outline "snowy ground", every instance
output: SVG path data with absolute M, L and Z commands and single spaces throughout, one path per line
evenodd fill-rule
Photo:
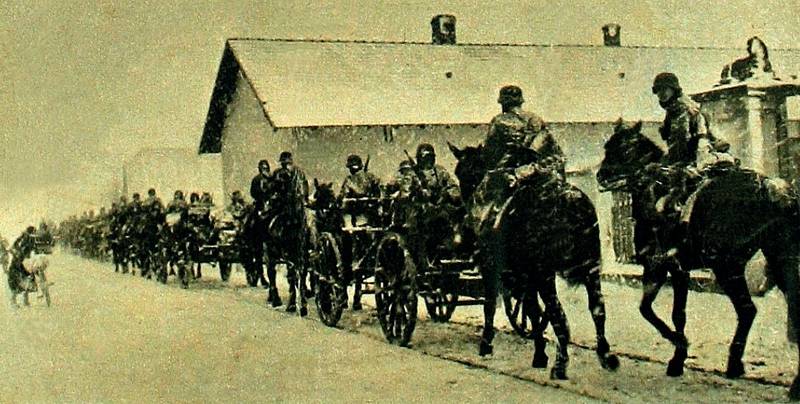
M 13 309 L 7 304 L 0 306 L 0 319 L 3 323 L 0 368 L 5 373 L 0 389 L 4 402 L 221 401 L 361 402 L 366 401 L 503 402 L 569 402 L 597 400 L 615 402 L 730 402 L 785 401 L 787 386 L 795 372 L 798 351 L 785 340 L 785 305 L 779 292 L 754 299 L 759 310 L 745 357 L 748 374 L 744 380 L 727 380 L 716 371 L 724 369 L 728 345 L 735 326 L 734 311 L 724 296 L 708 293 L 690 293 L 687 332 L 691 344 L 687 375 L 674 379 L 663 374 L 672 349 L 638 314 L 639 290 L 610 283 L 604 284 L 608 312 L 607 335 L 614 351 L 622 354 L 621 369 L 613 374 L 600 368 L 593 352 L 583 347 L 594 345 L 594 334 L 583 289 L 570 289 L 560 284 L 559 291 L 573 331 L 568 382 L 550 382 L 548 372 L 529 368 L 532 344 L 509 333 L 498 333 L 493 357 L 481 358 L 476 354 L 483 312 L 477 307 L 460 307 L 449 325 L 427 322 L 423 303 L 411 350 L 394 347 L 384 341 L 370 306 L 361 312 L 346 311 L 338 329 L 325 327 L 318 321 L 313 307 L 307 320 L 264 306 L 265 291 L 244 287 L 243 273 L 235 273 L 230 284 L 222 284 L 215 270 L 206 267 L 203 279 L 182 291 L 173 277 L 167 286 L 128 275 L 114 274 L 109 264 L 88 261 L 68 255 L 56 254 L 51 259 L 54 305 L 48 308 L 34 298 L 33 307 Z M 672 291 L 666 288 L 657 302 L 657 310 L 667 318 Z M 509 329 L 499 308 L 496 326 L 502 330 Z

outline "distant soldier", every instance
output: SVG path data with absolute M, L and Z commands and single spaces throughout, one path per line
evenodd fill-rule
M 29 292 L 33 284 L 33 277 L 25 268 L 23 264 L 24 260 L 30 257 L 34 250 L 35 246 L 34 236 L 35 230 L 34 226 L 29 226 L 15 241 L 11 249 L 12 257 L 8 273 L 8 283 L 11 293 L 11 305 L 17 308 L 16 295 L 22 293 L 24 297 L 24 305 L 29 305 L 27 292 Z
M 150 188 L 148 191 L 148 195 L 147 199 L 143 203 L 143 208 L 149 211 L 149 213 L 154 219 L 159 220 L 163 220 L 164 206 L 160 198 L 157 197 L 155 188 Z
M 267 208 L 269 200 L 272 198 L 272 194 L 271 185 L 272 181 L 269 162 L 266 160 L 261 160 L 258 164 L 258 173 L 251 181 L 250 194 L 254 201 L 256 210 L 259 212 L 264 212 Z
M 444 167 L 436 163 L 436 155 L 434 147 L 431 144 L 423 143 L 418 146 L 416 153 L 416 171 L 422 185 L 424 194 L 429 201 L 434 205 L 438 205 L 445 202 L 452 202 L 460 200 L 460 192 L 458 186 Z

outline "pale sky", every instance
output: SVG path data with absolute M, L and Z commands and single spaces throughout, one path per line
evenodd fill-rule
M 772 48 L 800 48 L 800 1 L 690 1 L 686 0 L 485 2 L 375 1 L 125 1 L 3 0 L 0 5 L 0 103 L 3 107 L 0 125 L 0 232 L 13 226 L 14 237 L 18 228 L 45 215 L 61 216 L 105 201 L 124 159 L 144 147 L 197 147 L 225 38 L 234 37 L 304 38 L 430 41 L 430 17 L 441 12 L 456 14 L 458 42 L 601 44 L 601 25 L 612 21 L 621 24 L 623 45 L 742 47 L 749 36 L 758 35 Z

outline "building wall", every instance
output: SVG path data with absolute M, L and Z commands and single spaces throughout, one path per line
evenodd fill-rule
M 294 148 L 294 144 L 287 138 L 285 133 L 273 129 L 250 85 L 240 72 L 237 78 L 236 92 L 228 105 L 227 118 L 222 133 L 222 147 L 223 187 L 226 196 L 236 190 L 240 190 L 245 196 L 249 197 L 249 184 L 253 176 L 257 174 L 257 163 L 262 159 L 267 159 L 274 170 L 278 154 L 281 150 Z

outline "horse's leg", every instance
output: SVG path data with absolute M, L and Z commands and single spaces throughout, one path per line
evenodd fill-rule
M 268 298 L 268 302 L 274 307 L 278 307 L 282 305 L 282 303 L 277 287 L 277 283 L 276 279 L 277 275 L 276 266 L 276 259 L 278 255 L 275 252 L 273 248 L 270 248 L 269 253 L 267 264 L 267 274 L 269 287 Z M 244 269 L 247 271 L 247 268 Z
M 538 300 L 538 294 L 534 291 L 529 291 L 534 296 L 523 302 L 523 306 L 528 312 L 523 314 L 528 316 L 532 323 L 533 330 L 534 352 L 532 363 L 532 368 L 546 368 L 548 363 L 548 357 L 545 352 L 547 342 L 544 336 L 544 332 L 548 323 L 547 317 L 544 314 Z
M 357 311 L 362 310 L 361 298 L 362 296 L 362 283 L 363 281 L 362 272 L 360 268 L 353 271 L 352 274 L 354 290 L 353 300 L 352 305 L 352 310 Z
M 298 281 L 298 291 L 300 299 L 300 316 L 307 316 L 307 300 L 306 285 L 307 271 L 304 252 L 305 246 L 301 238 L 296 244 L 295 253 L 295 262 L 297 262 L 296 269 Z
M 551 379 L 566 380 L 568 379 L 566 372 L 569 360 L 568 351 L 568 344 L 570 340 L 570 332 L 566 316 L 558 298 L 556 289 L 555 274 L 549 274 L 549 276 L 541 277 L 538 283 L 540 290 L 540 294 L 545 305 L 546 314 L 552 326 L 558 341 L 558 348 L 555 365 L 551 370 Z
M 656 315 L 652 308 L 652 305 L 666 280 L 666 269 L 662 267 L 650 267 L 645 265 L 642 282 L 643 284 L 643 291 L 642 298 L 640 302 L 639 310 L 643 317 L 656 328 L 662 337 L 671 341 L 674 333 L 671 328 Z
M 484 285 L 484 302 L 483 306 L 484 318 L 484 325 L 479 347 L 479 355 L 483 356 L 488 355 L 493 353 L 493 348 L 492 343 L 495 333 L 493 325 L 496 307 L 496 302 L 499 285 L 499 274 L 492 264 L 487 262 L 481 265 L 482 273 L 482 277 Z
M 688 354 L 688 341 L 685 335 L 686 315 L 686 307 L 688 295 L 689 277 L 689 273 L 676 264 L 670 268 L 670 272 L 673 291 L 673 301 L 672 318 L 674 329 L 673 343 L 675 347 L 673 358 L 669 361 L 667 373 L 672 376 L 680 376 L 683 372 L 684 364 Z
M 729 354 L 726 372 L 726 377 L 731 378 L 736 378 L 744 374 L 745 371 L 742 359 L 745 349 L 749 332 L 756 314 L 757 310 L 751 298 L 744 275 L 744 265 L 733 264 L 736 266 L 729 265 L 726 269 L 721 266 L 715 268 L 715 275 L 717 276 L 718 282 L 731 301 L 737 314 L 737 325 L 735 333 L 729 349 Z M 732 273 L 732 275 L 725 276 L 725 273 Z
M 286 310 L 288 312 L 295 312 L 297 308 L 296 302 L 298 281 L 297 276 L 298 269 L 297 267 L 298 265 L 294 262 L 288 262 L 287 265 L 287 279 L 289 286 L 289 293 L 288 304 Z
M 592 316 L 596 331 L 596 338 L 597 346 L 596 351 L 602 367 L 609 370 L 616 370 L 619 366 L 619 360 L 616 355 L 610 354 L 610 347 L 605 336 L 605 328 L 606 314 L 603 294 L 601 289 L 600 270 L 600 266 L 597 266 L 590 271 L 585 286 L 588 298 L 588 307 Z

